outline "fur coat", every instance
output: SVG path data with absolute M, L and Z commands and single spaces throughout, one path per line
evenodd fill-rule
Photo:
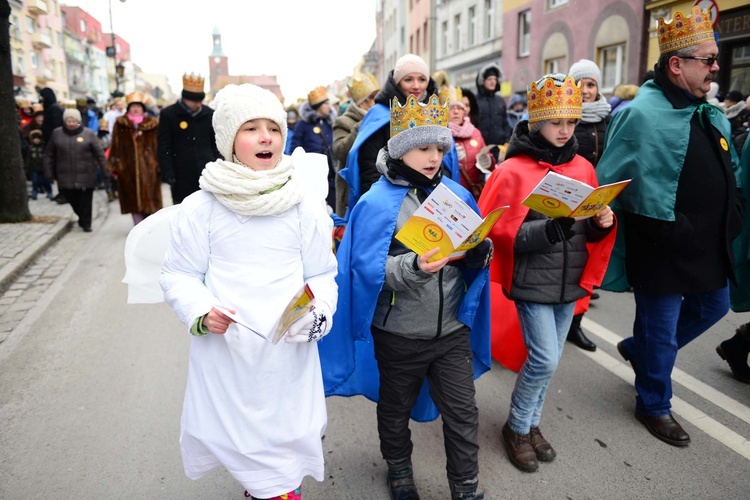
M 122 214 L 141 212 L 152 214 L 162 208 L 161 179 L 157 155 L 158 131 L 158 119 L 146 115 L 143 121 L 137 129 L 126 114 L 117 118 L 113 130 L 109 160 L 109 169 L 118 176 L 118 194 Z

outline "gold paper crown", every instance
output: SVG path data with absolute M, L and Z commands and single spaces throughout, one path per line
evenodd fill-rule
M 129 105 L 132 103 L 138 103 L 143 104 L 144 102 L 144 96 L 142 93 L 138 92 L 133 92 L 126 95 L 126 104 Z
M 42 104 L 40 103 L 34 103 L 36 104 L 32 104 L 32 111 L 35 113 L 43 113 L 44 109 Z
M 531 83 L 528 94 L 528 106 L 529 122 L 534 123 L 544 120 L 563 119 L 567 118 L 582 119 L 582 96 L 580 87 L 576 84 L 573 77 L 567 76 L 564 80 L 562 86 L 557 86 L 553 78 L 545 78 L 538 88 L 536 82 Z
M 440 88 L 439 95 L 440 101 L 448 104 L 449 107 L 453 103 L 459 103 L 463 104 L 462 97 L 462 92 L 460 87 L 455 87 L 451 85 L 445 85 Z
M 15 97 L 16 104 L 18 107 L 25 108 L 31 107 L 31 103 L 30 99 L 24 97 L 18 96 Z
M 427 104 L 420 103 L 413 95 L 410 95 L 405 105 L 401 106 L 397 97 L 393 98 L 391 106 L 390 133 L 391 138 L 406 130 L 421 126 L 442 126 L 447 127 L 449 120 L 449 110 L 448 103 L 442 104 L 438 96 L 433 94 L 428 100 Z
M 182 78 L 183 86 L 183 90 L 188 92 L 199 93 L 204 93 L 204 86 L 205 78 L 200 76 L 193 73 L 189 75 L 185 73 Z
M 321 86 L 316 88 L 309 92 L 308 96 L 308 100 L 311 105 L 315 105 L 324 102 L 322 101 L 328 100 L 327 92 L 325 87 Z
M 76 109 L 76 100 L 71 99 L 68 99 L 60 101 L 60 104 L 63 109 Z
M 353 77 L 348 86 L 349 92 L 353 101 L 357 104 L 361 103 L 373 92 L 380 89 L 380 86 L 372 73 L 365 73 L 358 77 Z
M 659 18 L 657 32 L 660 53 L 661 55 L 687 47 L 693 46 L 706 41 L 714 41 L 714 32 L 711 19 L 708 11 L 701 11 L 699 6 L 692 7 L 692 17 L 686 17 L 680 12 L 675 12 L 671 23 L 666 23 L 663 18 Z

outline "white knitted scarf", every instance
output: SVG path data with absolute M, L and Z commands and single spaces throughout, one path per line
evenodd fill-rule
M 223 160 L 207 163 L 199 180 L 200 189 L 213 193 L 217 200 L 230 210 L 242 216 L 267 215 L 276 215 L 282 213 L 301 201 L 305 191 L 296 179 L 291 157 L 284 155 L 279 163 L 273 170 L 256 171 L 242 164 Z
M 600 99 L 594 102 L 586 102 L 582 103 L 582 122 L 587 123 L 597 123 L 602 121 L 611 111 L 611 106 L 603 96 Z

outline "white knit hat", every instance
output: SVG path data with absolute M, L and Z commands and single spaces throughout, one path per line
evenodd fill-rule
M 73 118 L 77 120 L 79 124 L 82 123 L 82 117 L 80 112 L 76 109 L 71 109 L 69 108 L 64 110 L 63 115 L 63 121 L 67 119 L 68 118 Z
M 215 132 L 217 148 L 225 160 L 231 161 L 235 136 L 242 125 L 249 120 L 264 118 L 274 121 L 280 127 L 282 134 L 282 147 L 286 144 L 287 132 L 286 112 L 277 96 L 270 91 L 252 84 L 232 85 L 225 86 L 220 90 L 213 101 L 215 108 L 212 120 L 212 124 Z
M 411 73 L 417 73 L 425 76 L 429 81 L 430 75 L 428 66 L 423 59 L 416 55 L 412 54 L 406 54 L 397 60 L 395 64 L 393 76 L 394 80 L 397 84 L 407 75 Z
M 601 81 L 601 72 L 598 66 L 593 61 L 586 59 L 581 59 L 570 67 L 568 74 L 574 78 L 577 82 L 583 78 L 587 78 L 592 79 L 599 85 Z

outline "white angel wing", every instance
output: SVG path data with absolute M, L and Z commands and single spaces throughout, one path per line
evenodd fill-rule
M 170 235 L 170 223 L 180 208 L 178 204 L 161 209 L 131 229 L 126 240 L 124 252 L 126 272 L 122 282 L 128 284 L 128 303 L 157 303 L 164 301 L 162 289 L 159 284 L 161 266 L 168 247 Z
M 321 200 L 324 204 L 328 194 L 329 187 L 328 182 L 328 162 L 325 155 L 317 153 L 306 153 L 302 147 L 298 147 L 293 152 L 291 156 L 297 177 L 299 181 L 315 199 Z

